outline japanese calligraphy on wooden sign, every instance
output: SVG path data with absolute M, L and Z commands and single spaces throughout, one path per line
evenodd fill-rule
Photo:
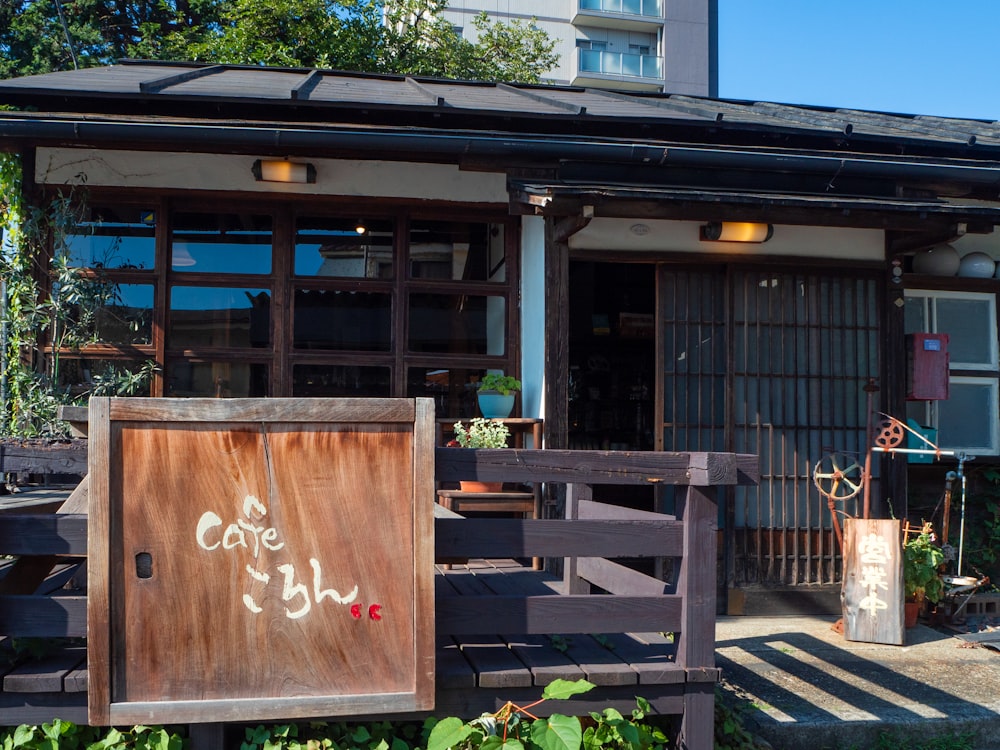
M 844 635 L 847 640 L 895 645 L 902 645 L 904 641 L 902 557 L 899 521 L 886 519 L 846 519 L 844 527 L 844 571 L 842 591 L 842 600 L 844 615 Z
M 284 719 L 431 709 L 434 691 L 433 545 L 433 403 L 428 399 L 92 399 L 90 410 L 90 486 L 88 627 L 89 663 L 89 722 L 94 725 Z

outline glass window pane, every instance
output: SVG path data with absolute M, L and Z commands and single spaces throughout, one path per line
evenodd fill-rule
M 293 367 L 292 395 L 298 397 L 324 397 L 351 396 L 386 397 L 391 395 L 391 371 L 389 367 L 370 366 L 301 364 Z
M 270 273 L 272 268 L 272 222 L 270 216 L 250 214 L 222 214 L 178 213 L 173 216 L 173 226 L 171 252 L 171 270 L 179 272 L 263 274 Z
M 929 333 L 930 331 L 927 308 L 928 301 L 927 298 L 920 296 L 906 296 L 905 300 L 904 319 L 904 323 L 905 333 Z
M 462 294 L 437 294 L 422 293 L 409 295 L 409 350 L 413 352 L 427 352 L 457 354 L 482 354 L 505 355 L 506 333 L 505 299 L 499 296 L 493 297 Z
M 936 332 L 949 334 L 949 354 L 952 367 L 973 366 L 995 366 L 995 347 L 988 344 L 995 339 L 995 315 L 992 300 L 978 299 L 960 299 L 940 297 L 935 300 L 936 308 Z
M 503 225 L 468 222 L 414 221 L 411 226 L 408 253 L 410 278 L 464 280 L 503 282 L 506 278 Z
M 300 290 L 295 291 L 294 326 L 294 344 L 295 348 L 377 351 L 389 351 L 391 344 L 391 295 L 384 293 L 352 292 L 328 290 Z
M 270 292 L 265 289 L 172 286 L 170 296 L 170 310 L 167 328 L 167 345 L 171 348 L 228 347 L 268 347 L 270 342 Z
M 177 360 L 167 363 L 165 395 L 173 397 L 265 397 L 269 395 L 269 366 L 264 363 L 222 362 L 193 362 Z
M 150 345 L 152 340 L 153 286 L 142 284 L 111 284 L 108 296 L 96 313 L 96 333 L 101 343 L 117 345 Z
M 438 418 L 467 418 L 479 416 L 476 388 L 476 384 L 485 373 L 486 369 L 469 369 L 460 367 L 447 369 L 430 367 L 413 367 L 407 371 L 407 397 L 432 397 L 435 402 L 435 413 Z
M 125 206 L 96 206 L 88 209 L 86 217 L 78 223 L 75 230 L 65 236 L 65 251 L 68 252 L 70 265 L 81 267 L 119 269 L 153 269 L 155 257 L 155 211 Z
M 295 241 L 294 273 L 299 276 L 322 276 L 393 279 L 393 262 L 394 226 L 391 221 L 365 221 L 318 217 L 300 217 L 297 222 Z M 359 226 L 363 228 L 363 232 L 358 231 Z
M 63 356 L 60 360 L 59 369 L 59 386 L 68 388 L 73 396 L 91 395 L 110 396 L 150 396 L 151 378 L 146 376 L 134 377 L 142 368 L 143 363 L 138 361 L 89 358 L 75 358 Z
M 968 378 L 952 378 L 949 385 L 949 398 L 945 401 L 934 402 L 936 407 L 939 448 L 947 450 L 963 450 L 973 453 L 996 453 L 998 449 L 997 440 L 997 381 L 992 379 Z

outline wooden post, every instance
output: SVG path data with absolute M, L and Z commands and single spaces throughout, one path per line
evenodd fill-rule
M 577 575 L 578 557 L 566 557 L 564 561 L 564 567 L 563 574 L 566 594 L 585 594 L 590 593 L 590 585 Z M 592 486 L 587 484 L 574 483 L 566 485 L 566 519 L 577 519 L 580 500 L 592 500 Z
M 688 683 L 706 683 L 686 686 L 684 696 L 684 710 L 677 747 L 689 750 L 712 747 L 714 734 L 714 685 L 717 675 L 714 665 L 715 635 L 718 506 L 716 500 L 717 488 L 690 486 L 686 488 L 678 488 L 677 519 L 683 521 L 684 553 L 677 576 L 677 593 L 683 597 L 680 634 L 676 636 L 678 664 L 686 669 Z
M 845 519 L 844 534 L 844 571 L 842 591 L 842 600 L 844 620 L 844 635 L 847 640 L 895 645 L 903 645 L 905 637 L 903 618 L 903 579 L 899 521 L 890 519 Z

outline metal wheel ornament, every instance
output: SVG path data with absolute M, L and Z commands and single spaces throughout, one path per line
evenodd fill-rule
M 876 426 L 876 433 L 874 439 L 875 446 L 885 449 L 895 448 L 901 445 L 905 436 L 905 429 L 903 424 L 898 420 L 888 417 L 879 422 Z
M 864 482 L 863 466 L 855 457 L 835 452 L 824 457 L 814 466 L 813 479 L 817 488 L 822 495 L 833 500 L 845 500 L 854 497 L 862 490 Z

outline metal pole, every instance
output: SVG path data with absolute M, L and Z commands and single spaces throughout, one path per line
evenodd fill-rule
M 964 470 L 964 465 L 965 461 L 975 459 L 975 456 L 968 456 L 964 453 L 959 453 L 958 474 L 961 480 L 961 500 L 960 531 L 957 567 L 957 575 L 962 576 L 964 539 L 964 534 L 966 507 L 966 476 Z
M 875 378 L 870 377 L 868 383 L 864 386 L 864 390 L 867 395 L 867 405 L 866 446 L 864 471 L 862 480 L 864 484 L 863 505 L 863 519 L 868 520 L 870 516 L 871 461 L 873 440 L 872 429 L 872 402 L 873 394 L 879 391 Z
M 950 521 L 950 516 L 953 482 L 957 477 L 957 473 L 949 470 L 946 475 L 942 524 L 942 544 L 948 544 Z

